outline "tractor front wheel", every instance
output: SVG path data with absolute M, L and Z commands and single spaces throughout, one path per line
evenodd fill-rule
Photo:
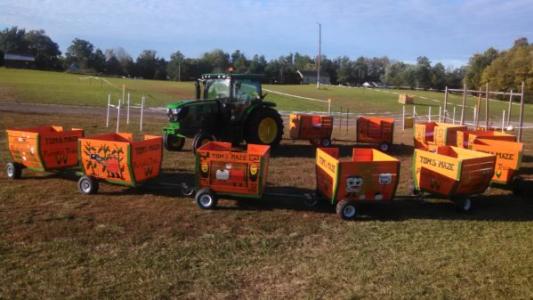
M 163 139 L 164 146 L 166 150 L 171 151 L 180 151 L 183 147 L 185 142 L 185 138 L 176 135 L 165 133 Z
M 269 145 L 273 148 L 279 144 L 283 134 L 283 122 L 279 113 L 275 110 L 267 107 L 263 107 L 256 110 L 249 118 L 246 124 L 245 135 L 245 139 L 247 143 Z

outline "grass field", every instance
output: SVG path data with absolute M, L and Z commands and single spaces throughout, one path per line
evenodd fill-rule
M 136 80 L 116 78 L 90 79 L 86 76 L 54 72 L 35 71 L 0 68 L 0 101 L 10 101 L 99 106 L 105 106 L 107 102 L 107 95 L 111 93 L 115 102 L 122 94 L 121 88 L 124 83 L 132 95 L 134 103 L 139 103 L 141 95 L 147 95 L 147 106 L 162 106 L 180 99 L 190 99 L 194 97 L 194 85 L 190 82 L 180 82 L 145 80 Z M 335 86 L 325 86 L 318 91 L 314 85 L 264 85 L 265 89 L 286 93 L 325 100 L 332 99 L 332 111 L 339 111 L 361 113 L 369 112 L 382 113 L 388 112 L 397 114 L 401 114 L 402 107 L 397 101 L 398 97 L 397 93 L 405 93 L 406 91 L 339 87 Z M 327 104 L 308 101 L 272 93 L 267 93 L 267 100 L 277 103 L 280 110 L 287 111 L 327 111 Z M 415 95 L 417 114 L 426 115 L 430 106 L 434 115 L 438 115 L 438 106 L 443 104 L 444 93 L 424 91 L 408 91 L 410 95 Z M 503 109 L 507 110 L 507 102 L 490 102 L 491 117 L 495 126 L 499 126 Z M 527 105 L 525 113 L 526 120 L 531 120 L 533 116 L 533 105 Z M 462 97 L 455 95 L 450 95 L 449 103 L 459 105 L 462 101 Z M 517 122 L 519 109 L 518 105 L 513 105 L 512 119 Z M 473 107 L 476 101 L 473 97 L 468 97 L 466 106 Z M 468 108 L 465 115 L 468 120 L 472 119 L 473 110 Z M 484 120 L 484 105 L 481 109 L 481 120 Z M 412 113 L 412 107 L 407 105 L 407 113 Z M 457 107 L 457 118 L 459 118 L 459 107 Z M 453 109 L 449 107 L 450 114 Z
M 260 201 L 220 201 L 220 209 L 202 212 L 190 198 L 179 197 L 175 187 L 149 185 L 137 190 L 102 183 L 98 195 L 82 196 L 77 190 L 75 173 L 43 174 L 26 171 L 21 180 L 9 181 L 3 170 L 8 159 L 5 128 L 49 124 L 86 128 L 87 135 L 108 131 L 99 119 L 90 114 L 40 113 L 19 113 L 0 111 L 0 260 L 0 299 L 21 298 L 294 298 L 350 299 L 361 298 L 533 298 L 533 202 L 515 197 L 505 188 L 493 188 L 474 202 L 474 211 L 467 214 L 456 212 L 450 202 L 429 198 L 425 202 L 409 197 L 413 131 L 396 129 L 392 155 L 402 160 L 398 200 L 391 204 L 361 205 L 361 216 L 354 222 L 342 222 L 328 203 L 314 209 L 307 209 L 301 200 L 284 197 L 268 197 Z M 0 101 L 9 101 L 96 105 L 95 100 L 103 96 L 93 91 L 101 86 L 90 85 L 73 75 L 0 69 Z M 270 160 L 268 187 L 269 192 L 300 194 L 315 191 L 314 149 L 307 143 L 284 140 Z M 368 101 L 360 109 L 366 113 L 399 108 L 395 96 L 372 90 L 333 88 L 318 91 L 309 86 L 268 86 L 268 88 L 321 99 L 335 93 L 335 102 L 359 105 L 359 101 Z M 171 183 L 193 182 L 194 159 L 188 142 L 183 152 L 164 152 L 163 173 L 159 182 Z M 168 82 L 123 80 L 168 102 L 179 90 L 187 98 L 189 85 Z M 346 130 L 334 130 L 334 137 L 344 156 L 348 156 L 355 139 L 354 127 Z M 525 152 L 522 171 L 530 177 L 533 172 L 533 132 L 525 131 Z M 145 127 L 148 133 L 158 134 L 166 121 L 164 116 L 148 115 Z M 279 106 L 289 108 L 297 102 L 280 97 Z M 137 123 L 122 130 L 136 132 Z M 40 92 L 40 86 L 53 85 L 47 92 Z M 84 96 L 72 99 L 73 89 Z M 120 85 L 123 79 L 109 79 L 113 84 Z
M 175 188 L 162 189 L 148 186 L 136 191 L 103 183 L 97 196 L 81 196 L 76 189 L 76 175 L 36 174 L 28 171 L 20 181 L 8 181 L 2 171 L 0 180 L 0 298 L 267 298 L 482 298 L 533 298 L 533 203 L 512 197 L 508 190 L 494 188 L 486 195 L 475 202 L 476 210 L 469 214 L 457 213 L 450 203 L 430 199 L 426 202 L 407 198 L 410 184 L 411 131 L 396 131 L 394 154 L 402 163 L 399 200 L 393 203 L 362 206 L 362 216 L 355 222 L 341 222 L 328 204 L 309 211 L 300 200 L 285 198 L 270 198 L 259 201 L 222 201 L 220 210 L 202 212 L 190 199 L 178 197 Z M 271 159 L 268 184 L 270 191 L 300 194 L 314 191 L 314 150 L 305 142 L 284 141 Z M 2 113 L 0 130 L 16 126 L 30 126 L 46 123 L 86 128 L 88 134 L 107 131 L 100 122 L 78 115 Z M 165 153 L 162 181 L 171 183 L 192 182 L 193 158 L 188 144 L 184 152 Z M 348 155 L 354 136 L 338 130 L 334 132 L 344 155 Z M 523 169 L 529 174 L 533 168 L 532 143 L 527 143 Z M 1 169 L 9 158 L 4 133 L 0 137 Z M 148 132 L 158 133 L 165 119 L 147 119 Z

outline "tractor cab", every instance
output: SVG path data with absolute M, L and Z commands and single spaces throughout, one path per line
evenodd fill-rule
M 279 144 L 283 131 L 282 119 L 277 111 L 273 109 L 275 103 L 263 101 L 261 82 L 262 76 L 246 74 L 205 74 L 195 82 L 196 100 L 183 101 L 167 105 L 167 112 L 169 119 L 169 125 L 163 129 L 165 147 L 169 150 L 179 150 L 183 147 L 185 138 L 193 138 L 193 150 L 209 140 L 219 140 L 228 141 L 238 145 L 244 139 L 247 143 L 264 144 L 274 146 Z
M 229 121 L 240 120 L 244 112 L 248 107 L 252 106 L 254 102 L 260 102 L 263 96 L 261 86 L 261 76 L 256 75 L 228 74 L 206 74 L 195 82 L 197 100 L 216 100 L 220 103 L 225 113 L 229 115 Z

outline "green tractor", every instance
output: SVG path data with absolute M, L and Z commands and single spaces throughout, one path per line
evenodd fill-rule
M 275 146 L 279 144 L 283 133 L 283 124 L 280 114 L 274 109 L 275 103 L 263 101 L 261 82 L 262 77 L 258 75 L 232 74 L 205 74 L 195 82 L 196 92 L 196 100 L 187 100 L 167 105 L 167 111 L 169 123 L 163 130 L 165 148 L 170 151 L 180 151 L 185 143 L 185 138 L 193 138 L 193 150 L 212 140 L 220 140 L 240 144 L 243 140 L 249 143 Z

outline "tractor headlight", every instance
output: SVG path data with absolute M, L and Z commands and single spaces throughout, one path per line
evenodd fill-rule
M 178 115 L 181 109 L 179 108 L 175 108 L 171 110 L 173 115 Z

